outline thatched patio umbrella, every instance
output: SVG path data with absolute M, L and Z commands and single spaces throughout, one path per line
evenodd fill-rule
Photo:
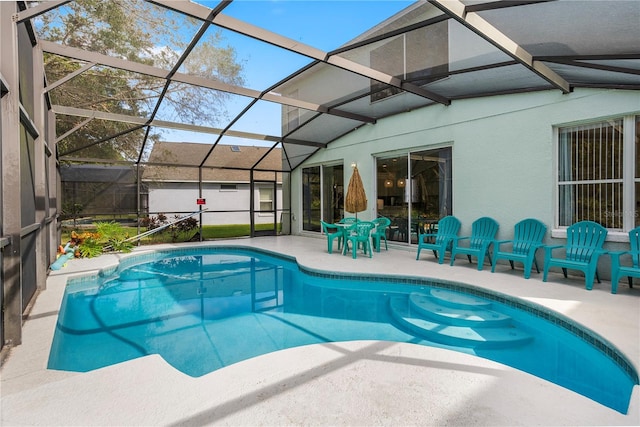
M 347 212 L 354 213 L 357 219 L 357 213 L 367 209 L 367 200 L 366 195 L 360 175 L 357 166 L 355 166 L 349 182 L 345 199 L 345 209 Z

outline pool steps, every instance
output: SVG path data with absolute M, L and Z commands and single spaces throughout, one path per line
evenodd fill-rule
M 479 308 L 465 306 L 458 308 L 453 307 L 448 304 L 442 304 L 441 300 L 420 293 L 414 292 L 409 297 L 409 301 L 412 309 L 417 313 L 434 322 L 456 326 L 483 327 L 507 327 L 511 326 L 511 317 L 507 315 L 494 311 L 488 309 L 483 306 Z
M 391 297 L 390 302 L 390 307 L 393 318 L 403 327 L 410 331 L 429 340 L 449 345 L 476 348 L 505 348 L 523 345 L 533 340 L 531 335 L 514 327 L 511 318 L 504 314 L 491 310 L 491 302 L 474 297 L 445 290 L 433 290 L 429 293 L 413 292 L 407 297 Z
M 464 294 L 444 289 L 432 289 L 428 296 L 436 300 L 441 304 L 446 306 L 458 308 L 458 307 L 473 308 L 490 308 L 492 304 L 491 301 L 477 297 L 473 295 Z

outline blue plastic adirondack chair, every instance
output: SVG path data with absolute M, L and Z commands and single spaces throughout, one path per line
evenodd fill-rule
M 567 269 L 572 269 L 582 271 L 585 275 L 585 286 L 587 290 L 592 290 L 594 277 L 600 282 L 597 270 L 597 264 L 600 256 L 606 252 L 603 248 L 607 234 L 607 229 L 595 222 L 591 221 L 580 221 L 567 228 L 567 241 L 565 246 L 561 245 L 545 246 L 545 263 L 544 268 L 543 281 L 546 282 L 549 268 L 554 266 L 561 267 L 565 278 L 567 277 Z M 565 251 L 565 257 L 554 257 L 552 252 L 563 247 Z
M 477 257 L 478 263 L 477 268 L 480 272 L 483 268 L 484 260 L 485 256 L 489 258 L 491 264 L 491 256 L 489 251 L 489 247 L 492 243 L 498 230 L 499 226 L 495 220 L 489 217 L 482 217 L 473 222 L 471 236 L 454 238 L 452 248 L 450 265 L 453 266 L 457 254 L 466 254 L 471 263 L 471 256 Z M 469 246 L 460 246 L 460 241 L 469 241 Z
M 349 247 L 348 243 L 350 242 L 352 247 L 352 256 L 354 259 L 357 257 L 356 253 L 359 246 L 361 243 L 364 253 L 368 253 L 370 258 L 372 257 L 371 238 L 371 232 L 375 226 L 374 223 L 367 221 L 358 221 L 349 228 L 345 238 L 346 240 L 344 244 L 343 255 L 347 253 Z
M 438 221 L 437 233 L 427 233 L 419 234 L 418 239 L 418 246 L 416 260 L 418 260 L 420 255 L 421 249 L 428 249 L 433 251 L 434 255 L 438 260 L 439 264 L 443 264 L 445 252 L 451 250 L 453 239 L 457 237 L 461 224 L 459 220 L 453 216 L 446 216 Z
M 514 268 L 514 262 L 520 262 L 524 264 L 524 278 L 529 280 L 532 267 L 534 264 L 538 273 L 540 272 L 535 256 L 538 249 L 543 246 L 542 242 L 546 233 L 547 228 L 543 223 L 536 219 L 528 218 L 517 223 L 514 228 L 514 236 L 513 240 L 503 240 L 494 242 L 494 255 L 492 263 L 492 272 L 495 272 L 495 268 L 498 260 L 503 259 L 508 260 L 513 270 Z M 505 249 L 511 246 L 511 252 Z
M 343 234 L 344 236 L 343 230 L 339 228 L 332 224 L 321 221 L 320 220 L 323 231 L 327 238 L 328 249 L 328 253 L 332 253 L 333 246 L 333 242 L 337 237 L 338 241 L 338 250 L 340 250 L 343 243 Z
M 612 262 L 611 267 L 611 293 L 616 294 L 620 277 L 627 276 L 630 288 L 633 288 L 633 277 L 640 278 L 640 226 L 628 232 L 629 235 L 630 251 L 610 252 Z M 621 266 L 621 257 L 627 255 L 631 258 L 631 266 Z
M 391 223 L 391 219 L 384 217 L 379 217 L 372 221 L 376 226 L 375 230 L 371 234 L 372 241 L 376 252 L 380 252 L 381 239 L 384 239 L 385 243 L 385 250 L 388 250 L 387 241 L 387 230 Z

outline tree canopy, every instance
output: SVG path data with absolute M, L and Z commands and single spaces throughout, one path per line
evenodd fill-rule
M 41 17 L 36 28 L 39 38 L 72 47 L 171 70 L 187 47 L 202 22 L 141 0 L 78 0 L 52 10 Z M 53 104 L 146 118 L 150 117 L 165 86 L 165 80 L 124 70 L 98 65 L 94 66 L 51 91 L 50 96 Z M 131 161 L 137 159 L 146 130 L 130 123 L 92 119 L 60 141 L 58 146 L 59 154 L 72 153 L 80 157 Z M 222 92 L 210 90 L 174 81 L 168 86 L 159 114 L 166 120 L 217 127 L 227 115 L 225 103 L 229 95 Z M 211 26 L 181 66 L 181 72 L 240 86 L 244 85 L 243 66 L 232 46 L 225 45 L 222 33 Z M 45 55 L 45 73 L 50 84 L 85 66 L 82 61 L 50 54 Z M 62 135 L 87 120 L 82 117 L 57 115 L 56 128 L 57 135 Z M 157 132 L 148 136 L 152 142 L 158 140 L 161 135 Z M 153 145 L 148 143 L 147 150 Z

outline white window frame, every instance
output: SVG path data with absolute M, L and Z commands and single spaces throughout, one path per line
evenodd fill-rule
M 258 187 L 258 203 L 260 208 L 259 213 L 260 216 L 264 216 L 273 215 L 272 212 L 274 209 L 274 200 L 275 196 L 274 191 L 272 187 Z M 270 199 L 263 199 L 263 195 L 266 190 L 270 193 L 271 197 Z M 270 208 L 266 210 L 262 208 L 262 203 L 270 203 Z M 269 212 L 263 212 L 265 211 L 271 211 Z
M 237 192 L 238 190 L 238 185 L 236 184 L 230 184 L 223 183 L 219 185 L 221 186 L 220 187 L 219 191 L 222 192 Z
M 623 141 L 622 180 L 623 186 L 622 203 L 623 229 L 609 229 L 606 241 L 624 242 L 628 241 L 628 231 L 636 227 L 635 222 L 636 211 L 635 206 L 635 184 L 640 182 L 640 178 L 636 178 L 635 164 L 636 152 L 636 120 L 640 120 L 640 116 L 633 114 L 591 120 L 578 123 L 558 125 L 554 126 L 554 148 L 555 200 L 555 226 L 551 233 L 552 237 L 561 238 L 566 238 L 566 232 L 567 226 L 560 226 L 560 166 L 559 162 L 560 132 L 562 128 L 584 125 L 594 125 L 609 120 L 623 120 Z M 594 183 L 605 182 L 610 182 L 609 180 L 603 181 L 592 180 Z

